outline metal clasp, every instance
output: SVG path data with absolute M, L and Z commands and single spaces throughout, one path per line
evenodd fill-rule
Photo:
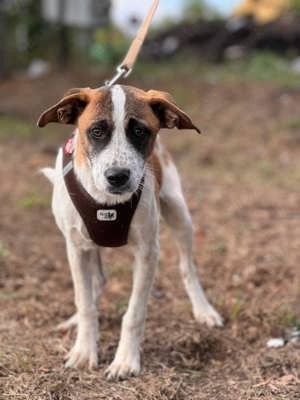
M 112 86 L 118 82 L 121 78 L 126 78 L 131 74 L 132 70 L 133 69 L 127 69 L 125 66 L 121 65 L 116 68 L 117 72 L 115 76 L 110 80 L 105 81 L 105 86 L 111 87 Z

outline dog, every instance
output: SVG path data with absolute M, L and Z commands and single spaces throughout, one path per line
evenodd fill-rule
M 152 90 L 147 92 L 130 86 L 116 85 L 97 89 L 85 88 L 71 90 L 56 104 L 41 115 L 37 126 L 42 127 L 52 122 L 75 125 L 72 156 L 74 172 L 77 180 L 91 197 L 98 202 L 112 207 L 127 202 L 140 190 L 140 199 L 130 224 L 128 242 L 132 249 L 135 260 L 133 272 L 133 286 L 128 308 L 122 320 L 121 334 L 114 360 L 105 372 L 108 380 L 118 380 L 140 375 L 141 361 L 140 347 L 143 336 L 147 305 L 159 257 L 160 246 L 159 241 L 160 213 L 173 233 L 179 250 L 180 260 L 179 265 L 185 288 L 191 302 L 194 316 L 199 323 L 204 323 L 211 327 L 223 325 L 222 318 L 208 301 L 198 279 L 193 257 L 193 235 L 192 220 L 183 196 L 179 175 L 170 155 L 159 140 L 159 131 L 163 128 L 191 129 L 200 132 L 186 113 L 176 105 L 168 93 Z M 77 335 L 74 347 L 67 356 L 66 367 L 98 367 L 97 348 L 99 333 L 97 304 L 104 287 L 105 279 L 102 270 L 100 248 L 91 238 L 83 220 L 71 199 L 64 180 L 63 149 L 59 149 L 55 168 L 46 168 L 42 171 L 53 184 L 52 210 L 57 224 L 65 238 L 68 260 L 70 265 L 75 294 L 76 314 L 59 327 L 65 330 L 77 325 Z

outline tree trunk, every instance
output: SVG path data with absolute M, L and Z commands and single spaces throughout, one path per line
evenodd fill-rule
M 7 73 L 7 50 L 6 45 L 7 47 L 6 38 L 6 15 L 4 7 L 4 0 L 0 0 L 0 52 L 0 79 L 3 79 Z

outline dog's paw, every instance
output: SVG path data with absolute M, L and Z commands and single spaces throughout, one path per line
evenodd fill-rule
M 81 368 L 87 365 L 90 370 L 94 369 L 98 367 L 97 340 L 91 340 L 83 341 L 77 340 L 74 346 L 68 354 L 66 358 L 65 368 Z
M 70 318 L 63 322 L 59 324 L 56 328 L 57 331 L 61 331 L 63 332 L 67 331 L 78 324 L 78 316 L 79 315 L 75 314 L 74 315 L 70 317 Z
M 204 309 L 198 310 L 194 310 L 194 316 L 197 322 L 201 324 L 205 324 L 209 327 L 218 327 L 220 328 L 224 326 L 223 318 L 220 315 L 210 304 Z
M 105 374 L 106 378 L 110 381 L 124 380 L 133 377 L 137 377 L 140 373 L 141 369 L 140 360 L 140 356 L 139 351 L 135 354 L 128 352 L 125 353 L 127 354 L 117 355 L 111 365 L 106 369 Z

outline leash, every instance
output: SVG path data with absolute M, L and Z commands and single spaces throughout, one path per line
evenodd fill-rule
M 153 3 L 150 9 L 148 14 L 142 24 L 127 53 L 122 63 L 117 67 L 116 74 L 110 81 L 106 81 L 105 85 L 109 87 L 113 86 L 116 83 L 122 78 L 127 78 L 131 73 L 144 42 L 157 9 L 159 4 L 159 0 L 153 0 Z

